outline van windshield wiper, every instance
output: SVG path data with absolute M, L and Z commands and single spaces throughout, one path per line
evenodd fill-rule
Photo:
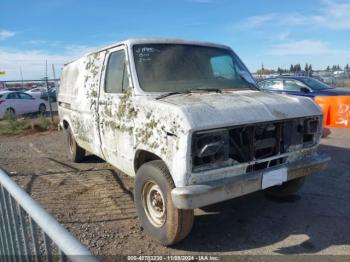
M 213 92 L 222 93 L 222 91 L 221 89 L 213 88 L 197 88 L 195 89 L 182 91 L 178 91 L 170 92 L 163 94 L 157 97 L 156 96 L 156 101 L 157 100 L 170 96 L 180 94 L 186 94 L 193 93 L 198 91 L 202 91 Z
M 189 90 L 185 90 L 187 91 L 179 91 L 169 92 L 161 95 L 155 98 L 157 100 L 173 95 L 180 94 L 187 94 L 192 92 Z
M 198 91 L 202 91 L 213 92 L 222 93 L 222 90 L 217 88 L 197 88 L 190 91 L 193 91 L 191 92 Z

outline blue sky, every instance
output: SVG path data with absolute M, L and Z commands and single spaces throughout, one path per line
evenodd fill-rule
M 1 2 L 0 29 L 0 68 L 8 73 L 4 76 L 0 76 L 0 80 L 19 79 L 21 66 L 24 78 L 39 78 L 44 76 L 46 58 L 50 65 L 55 64 L 58 76 L 63 63 L 77 57 L 86 52 L 122 39 L 133 37 L 169 37 L 211 41 L 227 44 L 235 50 L 252 72 L 259 68 L 263 62 L 265 68 L 289 67 L 291 63 L 312 63 L 314 68 L 323 68 L 329 65 L 350 63 L 350 0 L 320 0 L 298 1 L 257 0 L 245 1 L 215 0 L 189 0 L 119 1 L 43 0 L 31 1 L 10 0 Z M 53 76 L 50 68 L 49 77 Z

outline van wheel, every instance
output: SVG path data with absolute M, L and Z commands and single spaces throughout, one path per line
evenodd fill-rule
M 78 145 L 70 128 L 69 125 L 67 129 L 65 129 L 66 144 L 67 150 L 67 154 L 69 159 L 74 162 L 81 162 L 85 155 L 85 150 Z
M 265 190 L 265 194 L 268 196 L 279 198 L 282 198 L 287 197 L 294 194 L 295 193 L 303 186 L 305 181 L 305 177 L 301 177 L 296 179 L 288 181 L 279 186 L 274 186 Z
M 46 112 L 46 105 L 42 103 L 42 104 L 39 105 L 39 110 L 38 111 L 40 115 L 44 115 Z
M 155 160 L 142 165 L 137 172 L 135 182 L 134 199 L 138 215 L 140 222 L 146 233 L 151 237 L 163 245 L 172 245 L 184 239 L 191 231 L 194 217 L 193 210 L 185 210 L 177 209 L 172 202 L 171 191 L 175 186 L 170 174 L 164 162 L 160 160 Z

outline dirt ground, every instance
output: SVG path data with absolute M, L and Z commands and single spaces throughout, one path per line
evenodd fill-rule
M 166 255 L 193 254 L 210 255 L 247 254 L 251 255 L 294 254 L 350 255 L 350 137 L 350 131 L 346 129 L 333 129 L 330 137 L 322 140 L 320 151 L 331 155 L 332 160 L 327 171 L 308 177 L 304 188 L 296 195 L 283 201 L 268 199 L 260 192 L 196 210 L 194 227 L 189 237 L 175 246 L 167 248 L 155 243 L 145 235 L 139 225 L 133 202 L 133 180 L 98 158 L 93 156 L 87 156 L 84 163 L 75 164 L 67 161 L 62 132 L 51 132 L 25 136 L 7 137 L 0 137 L 0 167 L 6 169 L 16 181 L 97 255 L 123 254 L 134 255 Z

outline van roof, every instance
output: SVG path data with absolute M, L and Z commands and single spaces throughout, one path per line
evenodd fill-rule
M 116 42 L 85 54 L 82 57 L 92 54 L 124 44 L 125 45 L 146 44 L 180 44 L 195 45 L 204 46 L 217 47 L 227 49 L 232 49 L 228 46 L 224 45 L 210 42 L 200 41 L 186 40 L 182 39 L 168 38 L 131 38 L 123 41 Z M 75 61 L 76 59 L 64 64 L 66 65 Z

